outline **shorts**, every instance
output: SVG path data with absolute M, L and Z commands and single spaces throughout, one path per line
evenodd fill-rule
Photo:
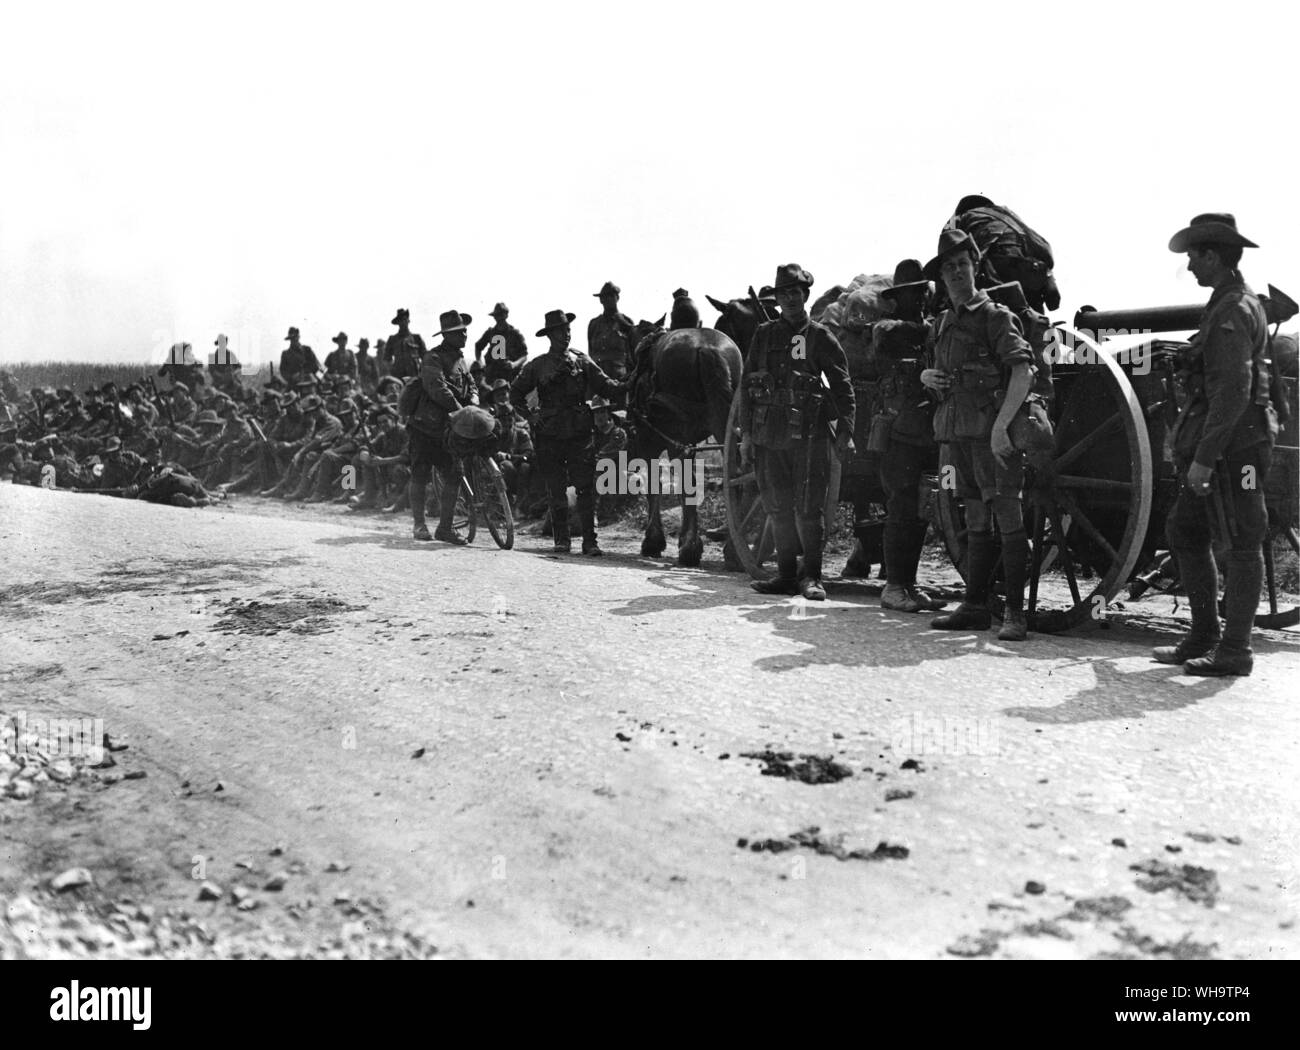
M 954 471 L 955 494 L 962 499 L 977 499 L 988 502 L 997 497 L 1023 498 L 1025 458 L 1022 452 L 1014 452 L 1009 466 L 1004 466 L 996 459 L 988 442 L 961 441 L 944 443 L 940 449 L 940 488 L 947 487 L 947 476 Z

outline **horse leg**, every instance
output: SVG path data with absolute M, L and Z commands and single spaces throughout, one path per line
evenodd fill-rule
M 698 567 L 701 561 L 704 545 L 699 530 L 698 504 L 695 497 L 684 492 L 682 498 L 682 524 L 679 536 L 678 564 L 685 567 Z
M 666 541 L 660 511 L 661 498 L 658 492 L 647 491 L 647 521 L 646 530 L 641 548 L 641 557 L 657 557 L 662 554 L 666 547 Z

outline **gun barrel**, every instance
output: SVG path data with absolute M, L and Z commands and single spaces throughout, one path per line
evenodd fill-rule
M 1086 305 L 1075 314 L 1074 327 L 1096 337 L 1098 333 L 1109 333 L 1122 332 L 1126 334 L 1150 332 L 1168 332 L 1191 331 L 1198 327 L 1205 308 L 1204 304 L 1181 305 L 1112 310 L 1100 310 Z

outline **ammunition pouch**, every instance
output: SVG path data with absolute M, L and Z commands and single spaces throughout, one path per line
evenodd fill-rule
M 990 437 L 997 410 L 998 395 L 1002 387 L 1001 373 L 992 363 L 965 363 L 958 371 L 951 394 L 946 403 L 953 414 L 953 431 L 957 440 L 984 440 Z
M 788 449 L 797 441 L 807 438 L 818 424 L 825 393 L 817 377 L 795 371 L 789 376 L 789 386 L 777 388 L 772 373 L 765 371 L 755 371 L 746 378 L 745 383 L 751 406 L 751 427 L 753 443 L 757 446 L 772 449 Z
M 590 436 L 593 429 L 593 416 L 590 408 L 584 401 L 574 405 L 540 409 L 537 427 L 539 436 L 559 440 L 567 440 Z
M 1055 451 L 1054 433 L 1045 402 L 1037 395 L 1031 394 L 1017 411 L 1008 428 L 1008 436 L 1014 448 L 1035 457 L 1049 455 Z

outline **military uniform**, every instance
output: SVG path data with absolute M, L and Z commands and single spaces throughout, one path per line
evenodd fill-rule
M 325 361 L 325 370 L 326 374 L 347 376 L 355 379 L 358 374 L 358 368 L 356 355 L 344 345 L 338 345 L 327 357 Z
M 992 452 L 992 432 L 1016 369 L 1024 367 L 1036 376 L 1033 354 L 1016 315 L 978 290 L 967 302 L 945 310 L 931 328 L 929 357 L 933 368 L 947 376 L 951 384 L 942 391 L 934 417 L 934 436 L 941 445 L 940 482 L 955 481 L 955 495 L 965 502 L 968 514 L 966 596 L 959 610 L 931 622 L 939 629 L 986 629 L 992 621 L 987 605 L 996 555 L 991 523 L 981 504 L 990 504 L 1000 530 L 1007 614 L 998 638 L 1009 641 L 1024 640 L 1026 631 L 1023 603 L 1029 551 L 1023 516 L 1024 453 L 1012 451 L 1004 465 Z M 926 276 L 938 277 L 943 260 L 953 254 L 976 254 L 971 238 L 959 230 L 945 230 L 940 238 L 938 255 L 925 268 Z
M 489 390 L 496 380 L 503 379 L 509 381 L 514 379 L 528 354 L 525 339 L 519 330 L 504 320 L 499 320 L 494 326 L 486 330 L 474 344 L 476 359 L 486 351 L 486 360 L 482 367 L 481 384 Z
M 425 356 L 418 375 L 422 395 L 408 421 L 410 464 L 409 495 L 416 539 L 428 539 L 425 517 L 426 488 L 434 468 L 438 470 L 442 490 L 439 525 L 435 537 L 453 542 L 451 530 L 455 504 L 462 479 L 460 462 L 445 446 L 448 416 L 460 408 L 478 403 L 476 385 L 459 347 L 451 347 L 444 343 Z M 441 315 L 441 334 L 444 338 L 452 332 L 463 331 L 470 320 L 469 316 L 450 311 Z
M 403 380 L 420 375 L 421 363 L 427 354 L 427 348 L 422 336 L 409 331 L 410 311 L 402 307 L 397 313 L 390 323 L 399 326 L 399 330 L 388 338 L 383 344 L 382 359 L 387 365 L 389 374 Z
M 511 388 L 511 401 L 517 405 L 525 405 L 527 396 L 536 390 L 539 406 L 532 429 L 536 469 L 546 486 L 551 510 L 556 546 L 567 546 L 569 539 L 566 487 L 571 483 L 575 488 L 582 527 L 584 552 L 596 551 L 594 490 L 596 463 L 592 416 L 588 401 L 595 393 L 609 397 L 621 392 L 621 387 L 587 356 L 567 349 L 562 355 L 551 351 L 526 363 Z
M 588 357 L 606 376 L 617 381 L 625 379 L 634 368 L 636 347 L 634 330 L 635 326 L 631 319 L 619 312 L 603 313 L 589 321 L 587 333 Z M 621 391 L 609 398 L 614 408 L 627 408 L 627 394 Z
M 855 417 L 855 398 L 843 349 L 828 328 L 810 319 L 799 331 L 784 317 L 758 326 L 745 361 L 739 419 L 741 430 L 752 441 L 756 474 L 763 506 L 771 520 L 777 549 L 778 581 L 792 582 L 799 578 L 820 586 L 825 525 L 824 512 L 832 451 L 828 427 L 835 420 L 841 434 L 852 435 Z M 805 554 L 802 575 L 796 562 L 801 544 Z
M 1200 674 L 1249 674 L 1253 665 L 1251 633 L 1264 573 L 1262 547 L 1269 530 L 1264 488 L 1278 431 L 1277 415 L 1270 399 L 1267 322 L 1261 302 L 1235 269 L 1215 287 L 1199 326 L 1179 364 L 1187 396 L 1170 436 L 1181 488 L 1165 522 L 1166 537 L 1177 560 L 1192 612 L 1192 632 L 1179 646 L 1155 651 L 1161 662 L 1185 663 L 1188 672 Z M 1238 233 L 1231 215 L 1199 215 L 1169 243 L 1176 252 L 1223 244 L 1256 247 Z M 1213 546 L 1226 547 L 1225 623 L 1220 627 L 1217 605 L 1218 583 Z M 1195 486 L 1189 478 L 1194 467 L 1208 479 Z

